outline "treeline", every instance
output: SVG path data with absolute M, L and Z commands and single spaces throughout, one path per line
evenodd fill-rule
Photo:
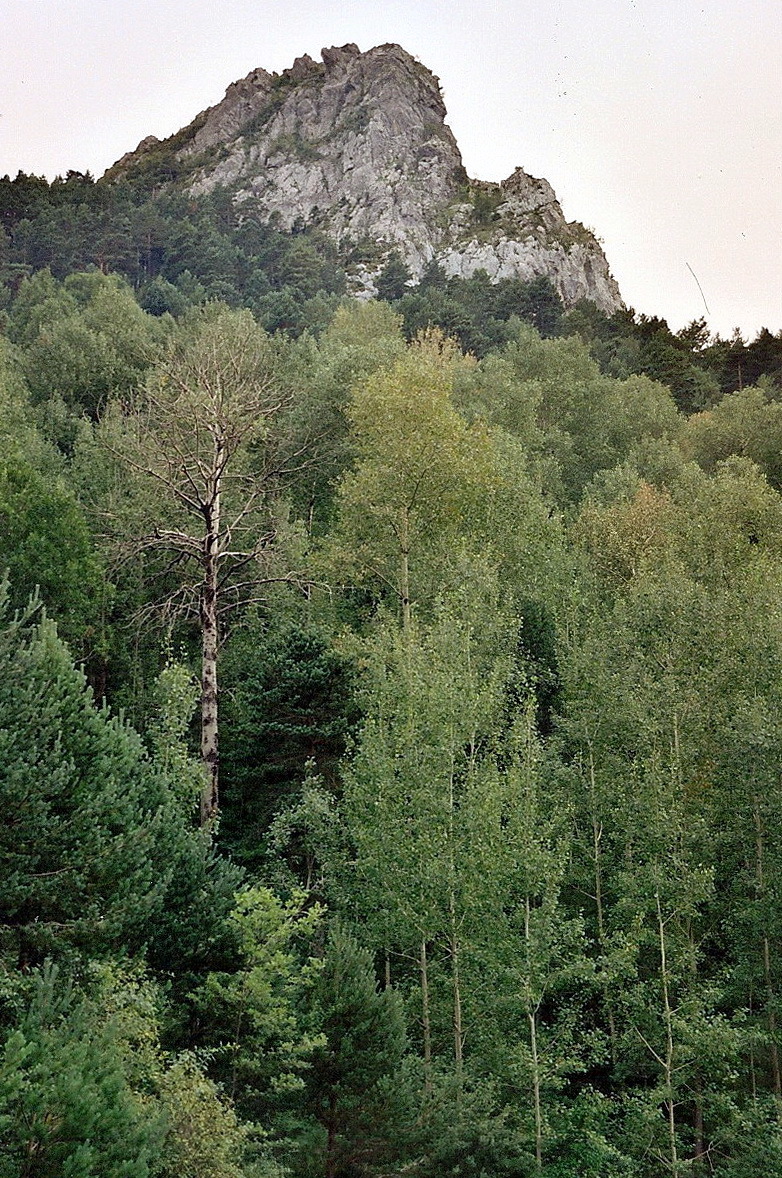
M 782 413 L 771 345 L 755 384 L 744 343 L 740 387 L 722 393 L 718 353 L 699 325 L 675 336 L 661 323 L 579 307 L 564 314 L 547 286 L 453 281 L 432 270 L 414 290 L 393 257 L 381 277 L 387 302 L 352 303 L 335 288 L 298 286 L 294 302 L 319 314 L 281 330 L 247 291 L 253 266 L 279 297 L 259 252 L 230 292 L 207 285 L 208 236 L 179 275 L 170 270 L 169 242 L 144 278 L 89 258 L 6 262 L 7 292 L 0 345 L 0 564 L 7 572 L 0 640 L 1 843 L 0 904 L 0 1175 L 93 1178 L 414 1175 L 776 1178 L 782 1168 L 780 685 L 782 681 Z M 6 182 L 4 196 L 27 193 L 7 222 L 11 250 L 43 247 L 43 225 L 103 201 L 102 186 L 71 176 L 59 184 Z M 690 394 L 653 376 L 668 348 L 680 355 Z M 327 263 L 310 237 L 257 228 L 284 256 L 300 246 Z M 225 230 L 210 221 L 223 246 L 241 232 L 225 209 Z M 153 203 L 128 193 L 128 210 Z M 149 303 L 154 283 L 170 302 Z
M 24 174 L 0 179 L 0 307 L 8 306 L 22 278 L 47 267 L 58 280 L 89 267 L 125 276 L 144 308 L 153 314 L 181 314 L 188 306 L 215 299 L 250 308 L 267 331 L 318 332 L 327 324 L 356 264 L 378 264 L 377 243 L 357 240 L 339 249 L 318 227 L 298 225 L 290 235 L 267 223 L 249 199 L 235 206 L 228 191 L 220 189 L 206 197 L 191 198 L 174 183 L 163 184 L 142 173 L 129 179 L 95 182 L 90 175 L 72 171 L 48 184 L 44 178 Z M 399 303 L 408 339 L 427 326 L 437 326 L 480 358 L 509 340 L 514 316 L 533 325 L 544 337 L 578 334 L 589 343 L 602 371 L 617 378 L 644 373 L 670 387 L 678 405 L 686 414 L 711 407 L 725 394 L 755 385 L 764 374 L 778 384 L 782 376 L 782 333 L 763 328 L 754 341 L 745 341 L 737 330 L 729 341 L 711 337 L 702 319 L 674 334 L 664 319 L 623 310 L 609 317 L 587 303 L 567 313 L 548 280 L 490 282 L 483 271 L 468 280 L 449 278 L 434 264 L 415 288 L 400 256 L 393 251 L 378 276 L 380 298 Z

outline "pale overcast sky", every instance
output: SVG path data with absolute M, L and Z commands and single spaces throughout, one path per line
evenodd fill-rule
M 383 42 L 396 41 L 440 76 L 449 118 L 470 176 L 493 181 L 507 177 L 517 165 L 551 182 L 568 218 L 582 221 L 598 232 L 626 302 L 642 313 L 664 315 L 675 330 L 707 312 L 691 268 L 703 289 L 712 329 L 728 336 L 737 325 L 750 337 L 762 326 L 782 330 L 782 4 L 777 0 L 121 0 L 0 0 L 0 175 L 21 170 L 51 177 L 71 169 L 100 173 L 150 132 L 164 138 L 221 98 L 227 85 L 258 66 L 279 72 L 305 51 L 317 59 L 322 47 L 355 41 L 363 51 Z

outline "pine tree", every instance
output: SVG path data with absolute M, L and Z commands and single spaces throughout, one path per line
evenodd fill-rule
M 401 1000 L 395 991 L 377 987 L 371 954 L 337 924 L 331 930 L 322 969 L 313 990 L 313 1020 L 326 1042 L 314 1052 L 308 1087 L 310 1106 L 326 1137 L 321 1147 L 325 1178 L 336 1178 L 392 1156 L 395 1136 L 399 1134 L 400 1110 L 391 1081 L 401 1062 L 406 1042 Z
M 236 885 L 236 875 L 210 860 L 206 847 L 189 825 L 191 800 L 183 801 L 180 782 L 174 782 L 161 763 L 149 758 L 136 732 L 95 705 L 82 673 L 75 668 L 51 621 L 38 619 L 34 605 L 27 613 L 0 623 L 0 798 L 4 819 L 0 832 L 0 951 L 7 964 L 24 968 L 56 953 L 86 952 L 95 957 L 114 949 L 149 947 L 153 955 L 170 954 L 169 920 L 180 928 L 179 967 L 215 940 L 227 897 Z

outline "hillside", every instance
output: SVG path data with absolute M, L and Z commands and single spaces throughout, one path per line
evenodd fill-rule
M 782 332 L 714 339 L 702 320 L 673 333 L 665 320 L 581 301 L 566 310 L 550 279 L 453 274 L 453 266 L 533 247 L 507 212 L 511 197 L 535 212 L 541 256 L 555 257 L 559 209 L 548 186 L 519 172 L 501 187 L 466 181 L 433 77 L 394 46 L 363 55 L 348 47 L 279 79 L 258 71 L 167 143 L 148 142 L 106 177 L 0 177 L 0 982 L 0 1178 L 778 1178 L 782 1173 L 782 610 Z M 417 95 L 399 135 L 423 148 L 423 108 L 440 119 L 426 188 L 413 161 L 376 173 L 378 238 L 354 187 L 329 221 L 284 220 L 270 179 L 214 179 L 233 157 L 244 162 L 279 118 L 272 173 L 336 190 L 346 161 L 311 131 L 309 155 L 284 127 L 312 126 L 333 80 L 363 72 L 362 90 L 344 95 L 368 120 L 355 134 L 354 169 L 393 141 L 394 102 Z M 430 199 L 439 245 L 415 283 L 398 212 Z

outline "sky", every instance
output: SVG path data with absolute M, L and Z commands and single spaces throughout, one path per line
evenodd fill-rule
M 640 313 L 663 316 L 675 331 L 701 316 L 724 338 L 738 327 L 748 340 L 762 327 L 782 331 L 782 5 L 779 0 L 0 0 L 0 175 L 23 171 L 52 178 L 71 169 L 99 174 L 149 133 L 165 138 L 222 98 L 227 85 L 259 66 L 279 73 L 305 52 L 318 60 L 321 47 L 354 42 L 364 51 L 384 42 L 397 42 L 440 77 L 448 115 L 468 172 L 472 177 L 499 182 L 519 166 L 550 181 L 567 217 L 590 226 L 601 240 L 626 304 Z

